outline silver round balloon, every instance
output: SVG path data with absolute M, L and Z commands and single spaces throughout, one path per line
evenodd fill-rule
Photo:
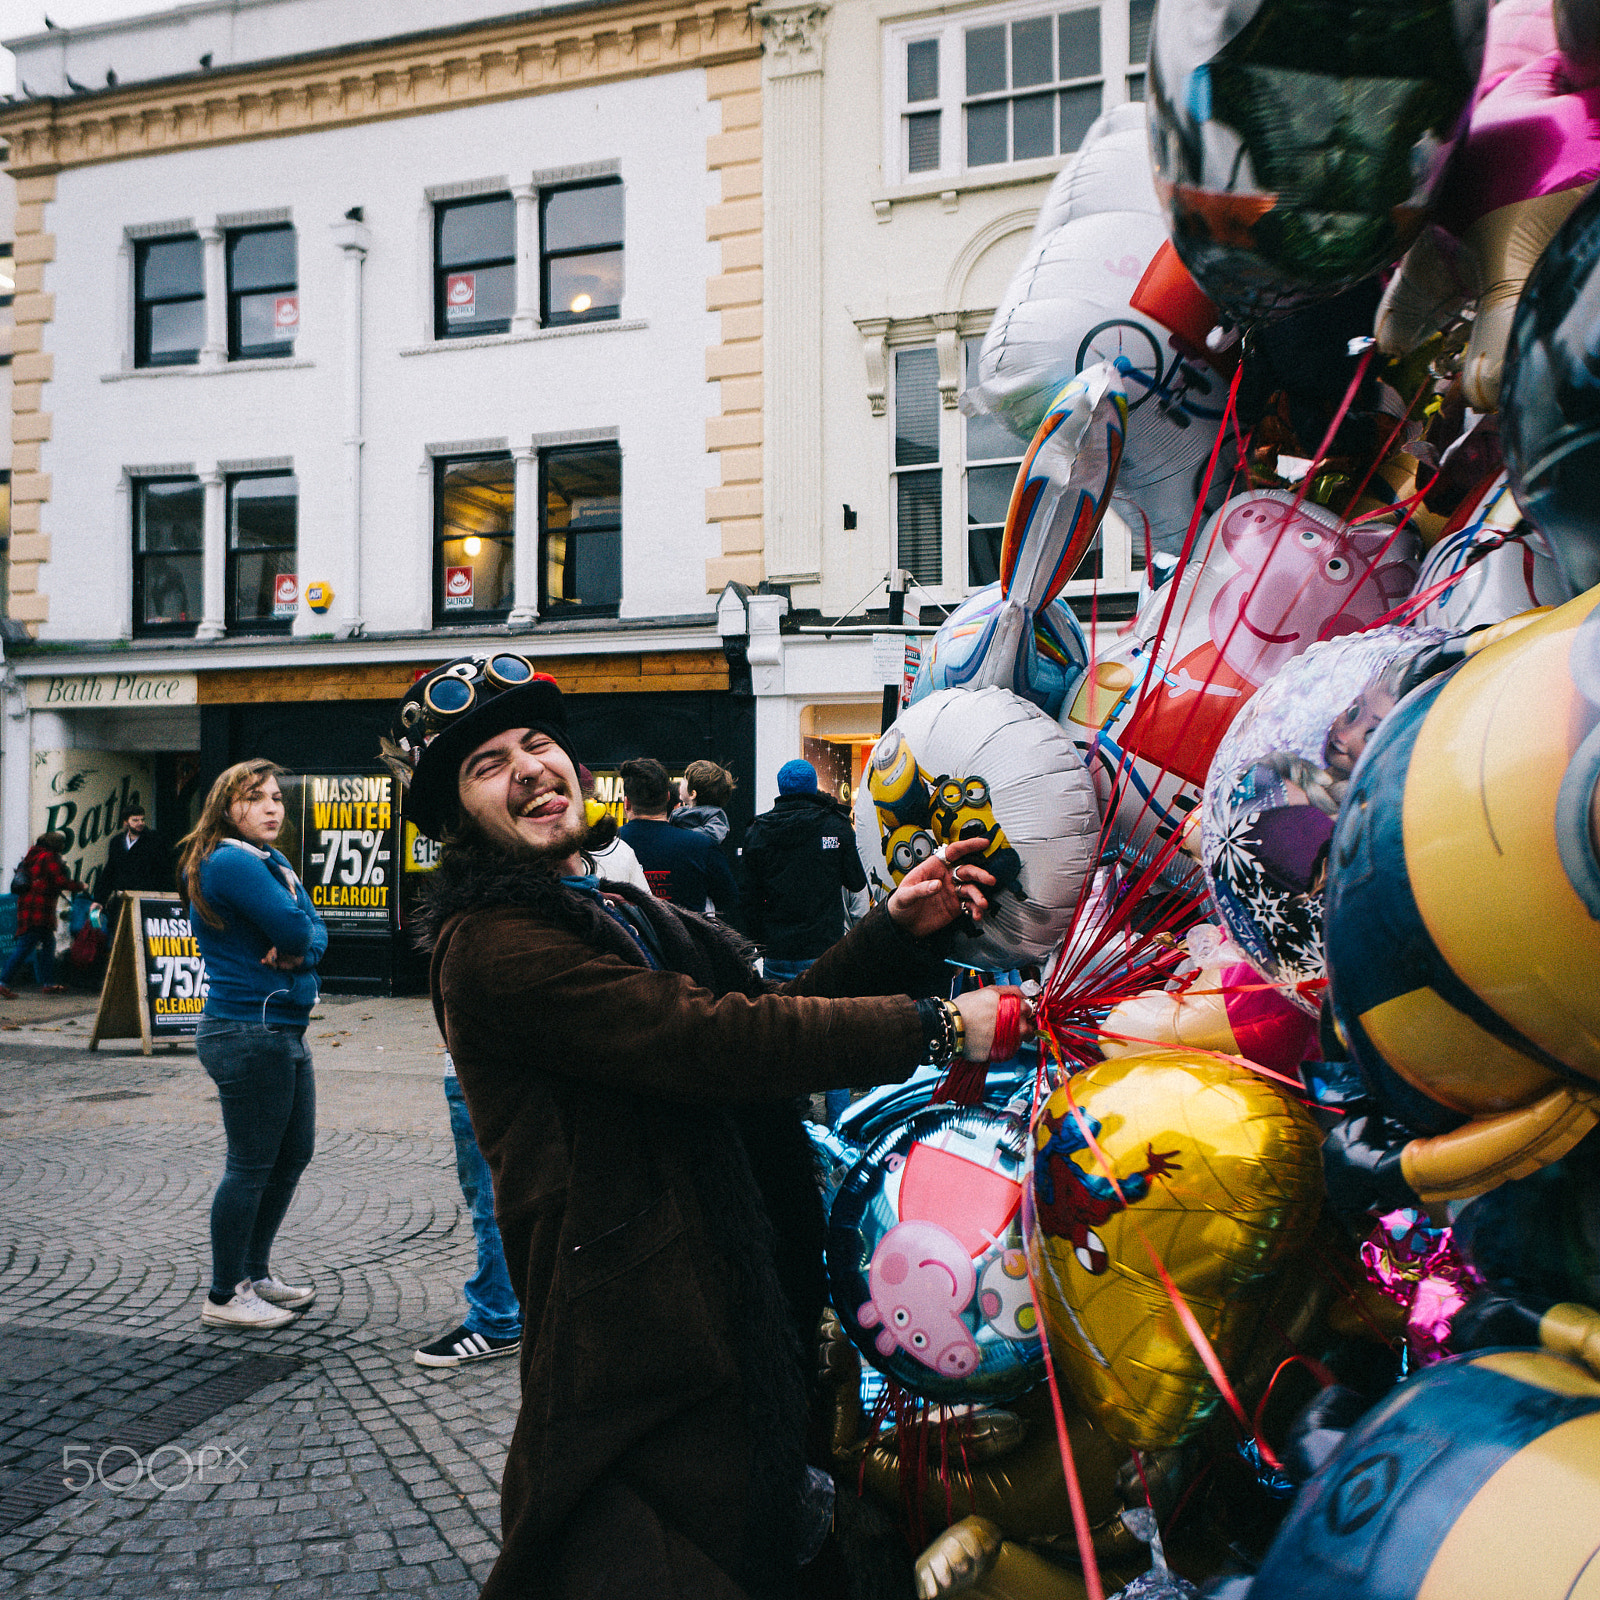
M 855 802 L 857 844 L 875 892 L 887 895 L 911 870 L 949 841 L 981 836 L 988 842 L 977 861 L 996 878 L 982 928 L 956 945 L 955 958 L 976 967 L 999 971 L 1042 962 L 1055 953 L 1095 860 L 1100 820 L 1093 784 L 1071 737 L 1038 707 L 1003 688 L 940 690 L 907 709 L 875 746 Z

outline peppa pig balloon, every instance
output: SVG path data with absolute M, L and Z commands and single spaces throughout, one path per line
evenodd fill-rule
M 978 354 L 978 381 L 962 394 L 960 406 L 967 415 L 993 414 L 1021 439 L 1032 438 L 1060 385 L 1095 362 L 1111 361 L 1123 379 L 1129 406 L 1126 448 L 1117 490 L 1118 506 L 1137 533 L 1148 523 L 1155 547 L 1175 551 L 1187 530 L 1204 468 L 1221 422 L 1226 386 L 1205 358 L 1204 340 L 1216 317 L 1168 246 L 1165 218 L 1152 180 L 1142 105 L 1128 104 L 1109 111 L 1091 127 L 1077 156 L 1053 182 L 1026 255 L 1014 274 Z
M 876 1368 L 916 1394 L 943 1402 L 1010 1400 L 1024 1393 L 1043 1376 L 1042 1356 L 1024 1264 L 1019 1211 L 1026 1168 L 1027 1106 L 1025 1097 L 1006 1110 L 945 1105 L 922 1109 L 890 1128 L 869 1146 L 835 1194 L 829 1217 L 827 1260 L 834 1305 L 851 1339 Z
M 1275 490 L 1250 492 L 1226 502 L 1201 531 L 1194 554 L 1174 582 L 1147 600 L 1129 632 L 1101 652 L 1060 721 L 1085 750 L 1103 805 L 1117 804 L 1113 830 L 1132 852 L 1182 831 L 1195 808 L 1213 755 L 1232 721 L 1257 689 L 1317 641 L 1355 632 L 1384 614 L 1412 586 L 1414 537 L 1377 522 L 1351 526 L 1324 508 Z

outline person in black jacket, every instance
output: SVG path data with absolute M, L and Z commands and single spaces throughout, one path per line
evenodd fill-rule
M 741 897 L 746 931 L 762 951 L 764 974 L 778 982 L 799 976 L 844 934 L 846 923 L 844 894 L 859 894 L 867 885 L 850 818 L 844 808 L 819 791 L 816 770 L 807 760 L 792 760 L 778 774 L 779 795 L 773 809 L 756 817 L 745 834 L 741 859 Z M 830 1126 L 849 1103 L 849 1091 L 837 1090 L 828 1093 L 828 1118 Z
M 117 894 L 131 891 L 174 892 L 176 885 L 171 853 L 159 837 L 147 829 L 144 807 L 132 804 L 123 814 L 121 831 L 112 838 L 95 887 L 95 907 L 108 906 Z

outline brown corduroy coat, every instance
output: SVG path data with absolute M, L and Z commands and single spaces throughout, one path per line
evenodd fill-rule
M 503 1552 L 483 1592 L 486 1600 L 540 1596 L 720 1600 L 793 1595 L 800 1526 L 806 1376 L 800 1336 L 811 1337 L 821 1303 L 822 1213 L 794 1097 L 814 1090 L 902 1081 L 922 1059 L 922 1034 L 913 1000 L 937 981 L 939 964 L 877 911 L 794 983 L 778 990 L 761 981 L 734 940 L 712 923 L 613 885 L 643 919 L 656 970 L 636 940 L 595 902 L 542 873 L 474 853 L 443 872 L 431 899 L 432 996 L 492 1177 L 509 1270 L 523 1307 L 522 1402 L 503 1483 Z

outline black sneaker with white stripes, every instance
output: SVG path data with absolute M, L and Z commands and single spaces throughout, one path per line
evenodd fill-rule
M 520 1337 L 501 1339 L 473 1332 L 463 1325 L 434 1342 L 416 1350 L 414 1360 L 425 1367 L 449 1368 L 472 1362 L 514 1354 L 520 1347 Z

